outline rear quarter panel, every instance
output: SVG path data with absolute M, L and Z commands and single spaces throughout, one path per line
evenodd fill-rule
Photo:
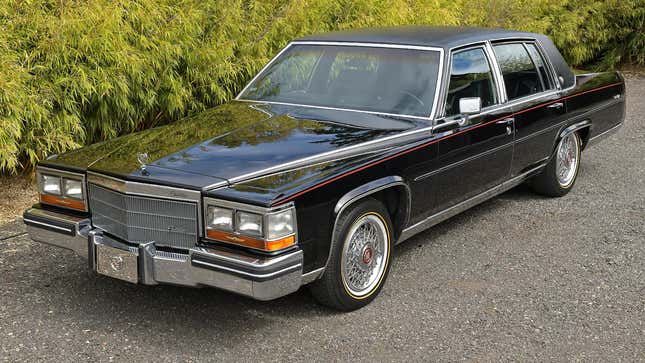
M 566 106 L 569 119 L 577 121 L 588 120 L 592 123 L 589 136 L 591 138 L 600 134 L 622 123 L 625 117 L 625 87 L 624 80 L 620 74 L 616 72 L 606 72 L 581 75 L 576 75 L 576 84 L 573 88 L 566 96 Z

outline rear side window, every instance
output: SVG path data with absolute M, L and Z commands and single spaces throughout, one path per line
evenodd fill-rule
M 459 99 L 467 97 L 480 97 L 482 102 L 482 107 L 486 107 L 497 103 L 497 95 L 490 66 L 483 48 L 475 48 L 458 52 L 453 54 L 450 80 L 449 85 L 446 103 L 446 115 L 451 116 L 459 113 Z
M 549 73 L 545 64 L 544 59 L 538 50 L 536 45 L 532 43 L 525 43 L 526 47 L 529 52 L 532 59 L 539 73 L 545 90 L 549 90 L 554 88 L 554 83 Z
M 523 43 L 514 43 L 512 44 L 501 44 L 493 46 L 496 58 L 503 76 L 506 92 L 509 100 L 515 99 L 544 91 L 545 87 L 539 73 Z

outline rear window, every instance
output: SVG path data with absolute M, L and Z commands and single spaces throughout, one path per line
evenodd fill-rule
M 511 44 L 501 44 L 493 46 L 496 58 L 503 76 L 506 92 L 509 100 L 511 100 L 535 94 L 546 90 L 537 68 L 523 43 L 513 43 Z

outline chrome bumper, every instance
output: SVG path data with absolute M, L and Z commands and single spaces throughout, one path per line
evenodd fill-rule
M 262 258 L 249 256 L 218 248 L 193 247 L 185 253 L 168 252 L 155 249 L 154 242 L 133 246 L 125 244 L 91 227 L 90 220 L 61 214 L 37 208 L 26 210 L 23 217 L 29 236 L 36 241 L 68 249 L 88 259 L 90 268 L 98 273 L 97 258 L 97 250 L 105 246 L 116 249 L 121 253 L 134 257 L 137 262 L 137 276 L 133 282 L 149 285 L 164 284 L 197 287 L 205 286 L 214 287 L 233 292 L 260 300 L 271 300 L 295 292 L 303 284 L 303 254 L 300 249 L 280 256 Z

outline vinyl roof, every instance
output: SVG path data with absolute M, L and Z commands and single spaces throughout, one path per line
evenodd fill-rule
M 376 43 L 421 46 L 451 48 L 476 42 L 495 39 L 506 38 L 538 38 L 539 34 L 501 29 L 466 27 L 440 27 L 418 26 L 404 26 L 400 27 L 369 28 L 356 30 L 332 32 L 307 36 L 297 39 L 299 41 L 351 42 L 364 43 Z

